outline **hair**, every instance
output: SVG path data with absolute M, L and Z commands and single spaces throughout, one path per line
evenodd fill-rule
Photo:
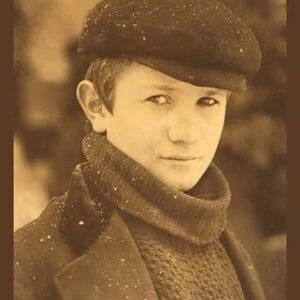
M 132 64 L 131 60 L 124 58 L 111 58 L 106 57 L 102 58 L 98 58 L 93 61 L 90 65 L 85 75 L 85 79 L 91 81 L 94 85 L 96 91 L 106 107 L 112 114 L 113 110 L 113 106 L 115 95 L 115 82 L 117 77 L 124 69 Z

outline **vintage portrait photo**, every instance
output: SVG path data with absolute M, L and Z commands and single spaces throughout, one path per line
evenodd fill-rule
M 54 0 L 50 1 L 14 0 L 14 66 L 16 105 L 14 133 L 14 300 L 252 300 L 286 300 L 286 69 L 286 0 Z

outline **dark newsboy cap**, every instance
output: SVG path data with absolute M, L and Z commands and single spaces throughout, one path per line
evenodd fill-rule
M 89 13 L 78 45 L 78 53 L 84 55 L 91 61 L 98 57 L 126 57 L 151 67 L 173 77 L 193 84 L 242 91 L 246 89 L 246 79 L 254 74 L 259 70 L 261 61 L 261 54 L 258 42 L 251 30 L 225 6 L 221 3 L 215 0 L 103 0 Z

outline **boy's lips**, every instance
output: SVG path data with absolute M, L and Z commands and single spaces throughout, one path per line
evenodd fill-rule
M 191 161 L 198 160 L 201 158 L 196 156 L 174 155 L 170 155 L 172 156 L 161 156 L 162 159 L 173 161 Z

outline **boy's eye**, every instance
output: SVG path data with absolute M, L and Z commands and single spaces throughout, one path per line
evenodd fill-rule
M 219 103 L 220 102 L 215 99 L 211 97 L 203 97 L 199 99 L 197 103 L 198 105 L 205 106 L 212 106 Z
M 152 96 L 146 99 L 146 101 L 149 101 L 154 103 L 157 104 L 161 105 L 170 103 L 170 99 L 166 96 L 162 95 L 155 95 L 157 96 Z

